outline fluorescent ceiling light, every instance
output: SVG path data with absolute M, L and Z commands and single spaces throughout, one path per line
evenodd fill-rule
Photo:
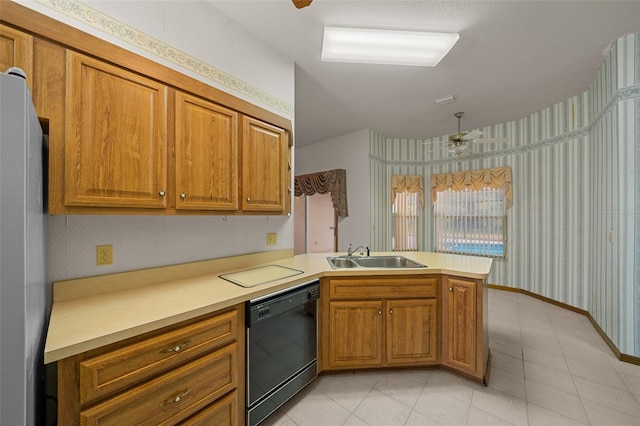
M 341 62 L 404 65 L 415 66 L 434 66 L 443 59 L 459 38 L 459 34 L 421 32 L 413 31 L 334 27 L 324 27 L 324 34 L 321 60 L 328 62 Z

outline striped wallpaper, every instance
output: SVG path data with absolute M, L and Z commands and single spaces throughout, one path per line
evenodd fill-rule
M 371 130 L 370 139 L 371 246 L 375 250 L 391 250 L 390 180 L 393 174 L 422 175 L 427 183 L 433 173 L 507 166 L 513 170 L 514 204 L 508 213 L 508 235 L 507 260 L 495 262 L 488 282 L 523 289 L 588 311 L 622 353 L 640 357 L 640 177 L 640 32 L 620 38 L 612 47 L 588 90 L 523 119 L 482 128 L 486 137 L 508 137 L 511 142 L 499 146 L 476 144 L 472 153 L 456 159 L 445 150 L 446 136 L 427 140 L 387 138 Z M 433 213 L 428 205 L 424 211 L 419 245 L 421 250 L 434 250 Z

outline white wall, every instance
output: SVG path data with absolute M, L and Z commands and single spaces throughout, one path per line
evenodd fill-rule
M 369 163 L 368 154 L 370 133 L 369 129 L 363 129 L 333 139 L 297 148 L 295 152 L 295 175 L 301 175 L 333 169 L 345 169 L 347 176 L 347 199 L 349 216 L 345 218 L 339 218 L 338 229 L 338 251 L 345 251 L 350 243 L 355 247 L 360 245 L 369 247 L 369 205 L 370 201 L 369 188 Z

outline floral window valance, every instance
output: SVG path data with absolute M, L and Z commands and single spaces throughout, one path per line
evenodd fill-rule
M 395 202 L 397 193 L 406 192 L 418 194 L 418 200 L 420 201 L 421 207 L 424 207 L 424 193 L 422 176 L 402 175 L 394 175 L 392 178 L 392 183 L 391 187 L 392 191 L 391 196 L 392 205 Z
M 332 170 L 297 176 L 295 176 L 294 183 L 294 192 L 295 196 L 308 195 L 312 195 L 316 193 L 323 194 L 330 193 L 334 208 L 337 215 L 341 217 L 348 217 L 347 195 L 346 170 L 340 168 Z
M 484 187 L 501 188 L 505 190 L 505 198 L 507 202 L 507 208 L 511 207 L 513 203 L 512 182 L 512 174 L 510 166 L 497 168 L 485 169 L 462 172 L 435 174 L 431 176 L 432 200 L 433 204 L 437 197 L 437 192 L 443 191 L 450 189 L 454 191 L 458 191 L 466 189 L 478 190 Z

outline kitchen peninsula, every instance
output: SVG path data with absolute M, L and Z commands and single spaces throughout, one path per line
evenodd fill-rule
M 487 279 L 493 260 L 485 258 L 422 252 L 376 253 L 371 255 L 401 255 L 428 267 L 405 269 L 375 268 L 332 269 L 326 258 L 333 253 L 293 255 L 291 249 L 164 267 L 54 283 L 54 301 L 45 349 L 45 364 L 58 362 L 59 424 L 78 424 L 80 418 L 89 424 L 106 419 L 117 422 L 119 417 L 109 417 L 115 412 L 131 415 L 125 408 L 134 397 L 143 402 L 134 411 L 148 419 L 163 411 L 158 421 L 205 418 L 227 424 L 242 424 L 244 416 L 244 302 L 315 279 L 320 279 L 320 301 L 318 307 L 318 372 L 345 371 L 364 368 L 407 367 L 441 367 L 479 382 L 487 382 L 489 359 L 487 320 Z M 272 264 L 300 272 L 295 275 L 250 287 L 242 287 L 219 276 Z M 160 411 L 152 401 L 155 394 L 167 393 L 167 388 L 175 389 Z M 170 355 L 158 358 L 158 348 L 169 348 Z

